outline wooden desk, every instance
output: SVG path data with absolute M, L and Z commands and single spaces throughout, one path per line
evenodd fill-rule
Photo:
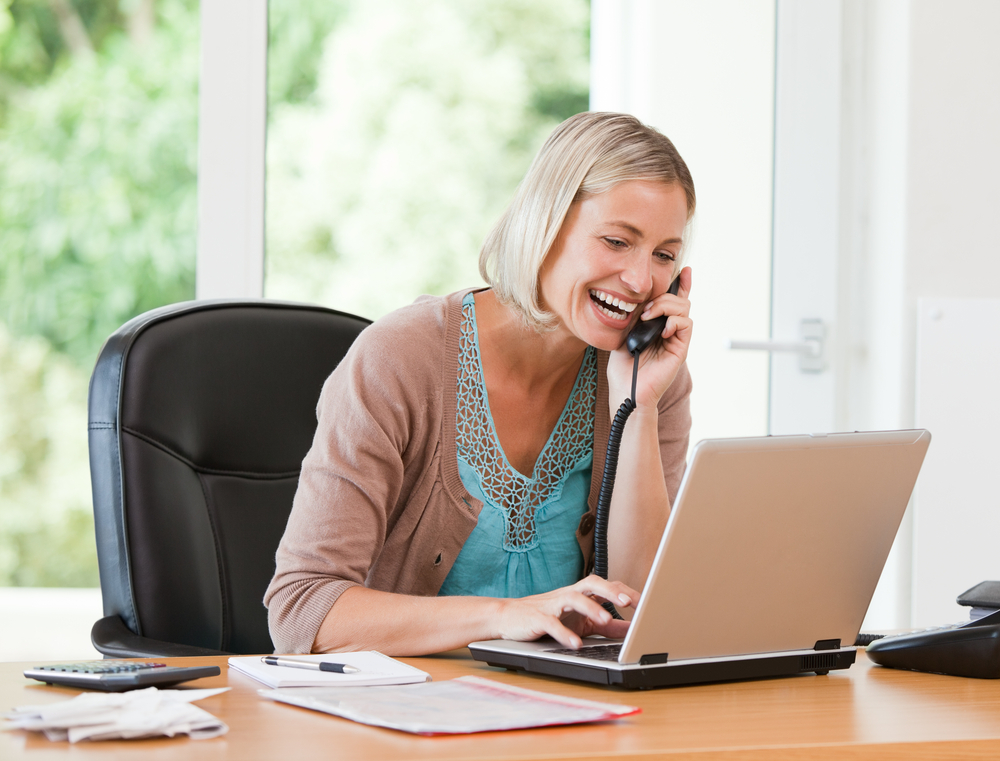
M 229 672 L 223 658 L 167 659 L 179 664 L 216 663 L 223 668 L 222 676 L 190 683 L 199 687 L 231 686 L 233 690 L 197 703 L 229 725 L 230 733 L 214 740 L 192 741 L 186 738 L 78 744 L 51 743 L 41 736 L 19 732 L 0 732 L 0 759 L 106 758 L 264 761 L 307 758 L 386 760 L 411 759 L 604 759 L 671 757 L 705 760 L 880 759 L 1000 758 L 1000 682 L 894 671 L 871 665 L 861 652 L 857 664 L 845 672 L 750 682 L 671 688 L 647 692 L 628 692 L 500 671 L 472 661 L 465 650 L 434 657 L 406 659 L 441 681 L 468 673 L 548 692 L 642 706 L 641 714 L 608 724 L 447 737 L 422 737 L 356 724 L 342 719 L 260 699 L 255 692 L 260 685 L 239 673 Z M 0 708 L 57 701 L 76 694 L 77 690 L 49 687 L 24 679 L 21 673 L 28 664 L 2 663 L 0 667 Z

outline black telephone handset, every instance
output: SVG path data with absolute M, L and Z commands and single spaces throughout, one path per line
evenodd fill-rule
M 667 316 L 661 316 L 647 321 L 639 320 L 626 339 L 626 347 L 634 359 L 633 368 L 631 396 L 623 402 L 612 422 L 609 435 L 602 479 L 596 512 L 594 546 L 594 573 L 603 578 L 608 578 L 607 539 L 608 519 L 617 466 L 618 456 L 623 430 L 628 417 L 635 408 L 636 385 L 640 353 L 662 334 L 667 322 Z M 611 602 L 605 602 L 604 607 L 616 618 L 622 618 Z M 667 292 L 676 295 L 679 289 L 680 279 L 676 277 Z
M 662 332 L 666 326 L 668 316 L 662 315 L 654 319 L 646 321 L 639 320 L 629 334 L 626 340 L 626 348 L 633 357 L 645 350 Z M 680 277 L 676 277 L 667 292 L 674 295 L 678 293 Z

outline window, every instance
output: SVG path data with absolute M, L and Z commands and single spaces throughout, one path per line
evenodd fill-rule
M 162 304 L 193 298 L 196 230 L 199 8 L 197 0 L 62 1 L 0 0 L 0 586 L 98 586 L 87 451 L 86 399 L 89 375 L 104 338 L 131 317 Z
M 508 201 L 540 144 L 557 123 L 589 106 L 589 0 L 487 0 L 471 3 L 460 0 L 322 0 L 271 0 L 269 11 L 265 296 L 313 302 L 374 318 L 408 303 L 422 293 L 441 294 L 479 283 L 478 252 L 483 238 Z

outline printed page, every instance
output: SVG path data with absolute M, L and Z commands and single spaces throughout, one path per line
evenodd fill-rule
M 513 687 L 479 677 L 465 676 L 454 680 L 397 687 L 375 687 L 359 690 L 324 688 L 259 691 L 266 698 L 332 714 L 361 723 L 419 734 L 445 734 L 468 733 L 593 722 L 622 718 L 639 712 L 640 708 L 556 696 L 536 691 Z

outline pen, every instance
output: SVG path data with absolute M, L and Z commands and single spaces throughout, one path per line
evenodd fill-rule
M 332 662 L 318 662 L 299 659 L 275 656 L 266 656 L 261 659 L 266 665 L 281 666 L 347 674 L 359 673 L 360 669 L 350 665 Z

